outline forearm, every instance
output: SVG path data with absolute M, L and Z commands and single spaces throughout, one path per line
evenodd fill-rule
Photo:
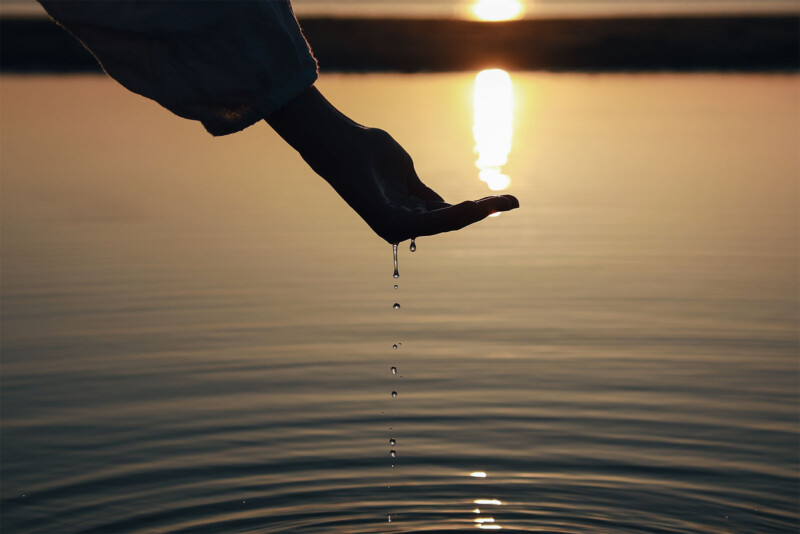
M 319 163 L 317 159 L 335 157 L 346 149 L 352 138 L 367 129 L 363 126 L 357 124 L 334 107 L 313 85 L 264 120 L 290 145 L 296 150 L 314 167 Z

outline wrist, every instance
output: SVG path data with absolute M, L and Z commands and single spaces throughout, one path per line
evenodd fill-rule
M 337 154 L 344 150 L 352 138 L 367 129 L 351 120 L 337 109 L 312 85 L 277 111 L 266 118 L 266 122 L 289 144 L 303 156 L 306 161 L 315 160 L 320 156 L 328 156 Z

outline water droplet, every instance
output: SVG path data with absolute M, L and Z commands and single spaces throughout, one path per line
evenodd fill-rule
M 401 308 L 400 304 L 398 303 L 394 303 L 393 305 L 393 309 L 397 310 Z
M 391 396 L 393 397 L 391 398 L 396 398 L 398 394 L 397 391 L 392 391 Z
M 394 375 L 398 374 L 397 373 L 397 368 L 394 366 L 392 366 L 391 369 L 391 373 Z
M 396 441 L 395 438 L 390 438 L 389 440 L 389 444 L 392 446 L 394 446 L 396 445 Z
M 390 522 L 391 524 L 392 520 L 391 515 L 389 514 L 387 514 L 389 524 Z
M 395 450 L 393 448 L 390 452 L 390 456 L 392 457 L 396 457 L 396 455 L 397 455 Z
M 393 278 L 399 278 L 398 263 L 398 256 L 397 252 L 398 248 L 398 245 L 399 244 L 395 243 L 392 245 L 393 249 L 393 253 L 394 267 Z
M 410 246 L 409 248 L 411 252 L 415 252 L 417 248 L 414 237 L 411 240 Z
M 396 283 L 394 286 L 395 291 L 396 290 L 398 289 L 398 285 Z
M 392 348 L 395 349 L 399 348 L 398 347 L 398 345 L 397 344 L 393 344 Z

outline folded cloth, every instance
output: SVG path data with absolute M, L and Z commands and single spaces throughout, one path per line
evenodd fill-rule
M 200 121 L 212 135 L 224 135 L 239 131 L 270 115 L 315 82 L 317 78 L 317 64 L 301 31 L 288 0 L 209 1 L 183 0 L 176 1 L 134 0 L 39 0 L 47 12 L 90 51 L 109 75 L 130 90 L 154 100 L 179 116 Z

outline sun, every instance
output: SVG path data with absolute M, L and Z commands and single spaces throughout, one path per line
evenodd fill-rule
M 517 19 L 521 17 L 524 13 L 524 8 L 522 4 L 519 0 L 478 0 L 471 8 L 474 16 L 478 19 L 484 21 L 501 21 Z

